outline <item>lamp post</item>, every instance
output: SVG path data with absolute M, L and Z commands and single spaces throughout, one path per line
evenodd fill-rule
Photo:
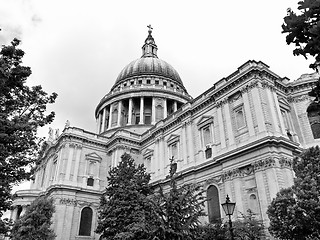
M 221 204 L 226 215 L 228 215 L 229 219 L 229 226 L 231 238 L 231 240 L 234 240 L 232 224 L 231 218 L 231 214 L 232 216 L 235 208 L 236 203 L 234 203 L 230 202 L 230 199 L 228 195 L 227 194 L 226 201 L 226 202 L 222 204 Z

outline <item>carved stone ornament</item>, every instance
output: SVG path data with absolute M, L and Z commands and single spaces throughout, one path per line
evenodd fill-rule
M 82 207 L 85 206 L 95 206 L 96 204 L 92 202 L 89 202 L 75 199 L 65 198 L 61 198 L 59 202 L 61 204 L 70 206 L 70 205 Z
M 292 97 L 294 96 L 288 96 L 288 102 L 298 102 L 307 101 L 311 101 L 312 99 L 310 96 L 306 95 L 301 95 L 303 96 L 298 96 Z
M 256 80 L 254 81 L 253 81 L 248 84 L 242 88 L 240 90 L 241 93 L 243 93 L 247 92 L 253 88 L 257 87 L 259 86 L 259 82 L 260 81 Z
M 275 159 L 272 157 L 268 157 L 268 158 L 257 161 L 253 163 L 254 169 L 255 170 L 257 170 L 269 168 L 275 166 Z
M 227 103 L 228 103 L 228 99 L 226 98 L 223 99 L 219 101 L 218 100 L 216 104 L 217 106 L 218 107 L 223 107 L 221 106 Z
M 261 83 L 262 87 L 265 88 L 269 88 L 271 90 L 275 90 L 275 86 L 273 85 L 269 82 L 265 80 L 262 80 Z
M 281 157 L 279 160 L 280 167 L 284 167 L 292 169 L 292 160 L 286 157 Z
M 205 183 L 207 185 L 209 185 L 213 183 L 218 184 L 223 182 L 223 180 L 222 175 L 214 177 L 213 177 L 206 180 Z

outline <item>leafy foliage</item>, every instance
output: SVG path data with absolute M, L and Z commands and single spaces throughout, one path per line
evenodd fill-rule
M 246 214 L 242 214 L 241 213 L 242 217 L 233 222 L 233 231 L 235 240 L 256 240 L 261 239 L 264 235 L 264 227 L 262 221 L 255 219 L 254 213 L 249 209 Z M 202 226 L 199 226 L 197 230 L 197 234 L 195 239 L 200 240 L 220 240 L 231 239 L 228 222 L 224 223 L 220 220 L 213 223 Z
M 127 153 L 121 156 L 121 160 L 118 166 L 110 169 L 108 179 L 108 186 L 105 195 L 101 198 L 98 221 L 98 225 L 96 232 L 101 234 L 106 239 L 111 240 L 148 239 L 149 235 L 149 224 L 153 223 L 152 206 L 148 198 L 152 193 L 151 187 L 149 186 L 150 176 L 143 165 L 136 166 L 133 158 Z
M 55 210 L 53 203 L 53 199 L 41 196 L 43 197 L 39 197 L 34 201 L 31 204 L 27 209 L 25 214 L 14 224 L 11 234 L 11 240 L 20 240 L 22 239 L 27 240 L 52 240 L 56 237 L 53 230 L 50 227 L 52 223 L 51 219 L 53 214 Z
M 264 225 L 263 225 L 261 220 L 257 220 L 254 213 L 249 209 L 248 209 L 246 215 L 242 213 L 241 214 L 241 219 L 236 220 L 233 224 L 235 239 L 238 240 L 256 240 L 261 239 L 262 236 L 264 236 Z
M 273 236 L 283 239 L 320 239 L 320 201 L 319 197 L 320 189 L 320 160 L 320 149 L 317 145 L 306 150 L 298 157 L 294 159 L 293 166 L 296 176 L 293 187 L 288 189 L 281 190 L 268 208 L 267 212 L 270 219 L 270 226 L 269 230 Z
M 315 69 L 320 63 L 320 1 L 316 0 L 304 0 L 298 2 L 298 9 L 301 12 L 297 14 L 290 9 L 288 9 L 288 13 L 286 17 L 284 17 L 284 24 L 282 25 L 283 33 L 287 34 L 286 39 L 287 44 L 293 43 L 296 47 L 293 52 L 294 55 L 303 55 L 306 59 L 308 55 L 315 57 L 316 62 L 310 65 L 311 68 Z
M 170 189 L 168 193 L 165 194 L 161 186 L 159 192 L 154 197 L 154 206 L 157 216 L 157 221 L 155 224 L 154 235 L 160 239 L 174 239 L 178 240 L 183 239 L 195 239 L 194 236 L 197 229 L 200 223 L 199 218 L 205 215 L 204 210 L 204 203 L 205 199 L 202 195 L 202 192 L 199 186 L 188 184 L 178 187 L 177 184 L 177 176 L 174 169 L 175 165 L 171 159 L 170 170 Z
M 3 46 L 0 52 L 0 218 L 2 211 L 9 209 L 11 202 L 11 191 L 12 185 L 21 182 L 22 180 L 29 179 L 31 175 L 30 167 L 35 162 L 37 153 L 39 146 L 39 140 L 36 135 L 38 126 L 39 128 L 53 121 L 54 115 L 53 111 L 47 115 L 45 114 L 47 104 L 54 103 L 57 96 L 56 92 L 50 95 L 42 90 L 41 86 L 30 87 L 25 85 L 27 79 L 31 74 L 31 68 L 21 65 L 24 52 L 18 48 L 20 41 L 15 38 L 9 46 Z

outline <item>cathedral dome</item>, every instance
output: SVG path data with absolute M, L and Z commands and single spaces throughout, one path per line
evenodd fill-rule
M 182 82 L 180 77 L 178 73 L 171 65 L 164 61 L 154 56 L 142 56 L 142 57 L 129 63 L 120 73 L 117 78 L 115 84 L 116 85 L 124 80 L 125 80 L 132 77 L 149 75 L 151 76 L 155 76 L 153 75 L 159 76 L 170 79 L 182 85 Z

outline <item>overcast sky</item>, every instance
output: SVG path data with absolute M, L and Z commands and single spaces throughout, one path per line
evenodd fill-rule
M 254 0 L 237 0 L 219 1 L 205 0 L 193 1 L 183 0 L 179 1 L 169 0 L 154 1 L 150 0 L 119 0 L 115 1 L 99 0 L 0 0 L 0 45 L 7 44 L 15 37 L 22 40 L 21 48 L 25 51 L 24 64 L 31 67 L 33 73 L 28 82 L 29 86 L 41 84 L 46 91 L 59 93 L 58 100 L 49 109 L 56 111 L 56 118 L 50 127 L 62 130 L 67 119 L 72 125 L 94 132 L 96 127 L 94 116 L 95 108 L 102 97 L 107 94 L 122 69 L 125 65 L 141 56 L 141 48 L 147 35 L 147 24 L 153 25 L 153 36 L 158 46 L 158 57 L 170 63 L 178 72 L 189 94 L 196 97 L 214 84 L 218 80 L 234 72 L 237 68 L 250 59 L 260 60 L 269 65 L 271 70 L 282 77 L 288 76 L 293 81 L 302 74 L 312 72 L 308 67 L 312 59 L 307 61 L 302 57 L 295 57 L 292 53 L 293 47 L 286 45 L 285 35 L 281 34 L 281 26 L 288 7 L 297 9 L 297 1 L 281 0 L 258 1 Z M 47 135 L 48 125 L 40 133 Z

